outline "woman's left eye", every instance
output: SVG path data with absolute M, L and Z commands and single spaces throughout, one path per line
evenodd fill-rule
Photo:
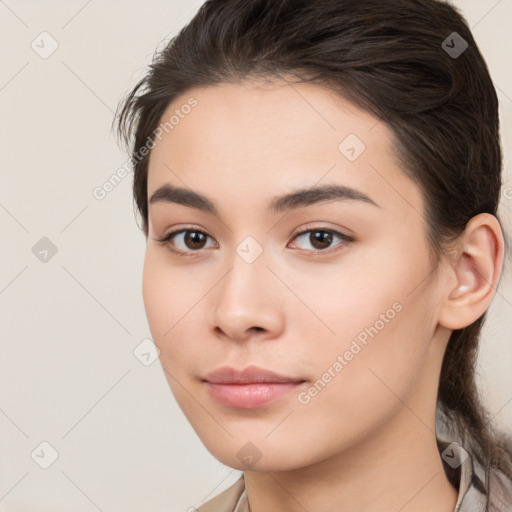
M 304 237 L 306 241 L 312 245 L 314 250 L 308 252 L 328 252 L 325 250 L 329 248 L 336 237 L 342 241 L 338 245 L 347 244 L 354 241 L 352 237 L 343 234 L 334 230 L 323 228 L 317 228 L 304 231 L 295 236 L 294 241 Z
M 174 253 L 180 256 L 190 256 L 198 252 L 202 249 L 206 248 L 205 241 L 211 237 L 202 231 L 194 229 L 181 229 L 170 233 L 159 239 L 155 239 L 156 241 L 164 244 Z M 328 252 L 326 249 L 330 248 L 335 238 L 338 238 L 341 242 L 336 245 L 348 244 L 354 241 L 352 237 L 343 234 L 337 231 L 325 228 L 304 230 L 296 235 L 292 240 L 299 240 L 304 237 L 314 248 L 306 251 L 315 253 Z M 176 242 L 181 242 L 181 247 L 175 248 Z

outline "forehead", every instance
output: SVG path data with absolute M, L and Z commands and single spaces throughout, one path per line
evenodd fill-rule
M 161 126 L 174 116 L 172 128 L 163 131 L 161 138 L 151 152 L 148 176 L 148 197 L 158 187 L 167 182 L 201 191 L 210 190 L 223 190 L 219 186 L 224 185 L 234 194 L 247 195 L 248 192 L 286 190 L 295 185 L 304 186 L 327 180 L 359 188 L 382 199 L 381 203 L 391 205 L 404 200 L 421 205 L 421 193 L 400 167 L 394 151 L 395 142 L 392 130 L 383 122 L 327 88 L 305 83 L 290 83 L 282 80 L 271 82 L 248 81 L 191 89 L 170 104 L 161 118 Z M 184 108 L 192 101 L 196 102 L 194 108 Z
M 224 83 L 204 88 L 194 88 L 177 98 L 168 106 L 161 119 L 161 125 L 172 118 L 175 125 L 163 135 L 171 145 L 191 141 L 197 144 L 199 138 L 202 145 L 213 144 L 220 150 L 234 148 L 235 144 L 249 155 L 253 152 L 265 152 L 269 158 L 281 154 L 292 156 L 284 150 L 293 150 L 293 154 L 311 154 L 318 146 L 319 138 L 335 149 L 344 136 L 350 133 L 356 134 L 362 141 L 370 140 L 369 133 L 373 132 L 371 139 L 372 145 L 379 144 L 382 150 L 386 150 L 392 134 L 381 122 L 378 130 L 374 130 L 379 121 L 372 115 L 356 106 L 327 88 L 305 83 L 291 83 L 277 79 L 273 82 L 243 81 L 239 83 Z M 191 98 L 196 99 L 197 105 L 193 110 L 185 107 Z M 177 117 L 181 110 L 190 112 Z M 165 137 L 172 133 L 173 137 Z

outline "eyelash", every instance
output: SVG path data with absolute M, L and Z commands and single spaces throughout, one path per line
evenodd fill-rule
M 176 236 L 182 233 L 191 232 L 200 233 L 208 237 L 210 236 L 202 230 L 191 228 L 183 228 L 169 233 L 162 238 L 159 239 L 155 238 L 154 240 L 167 246 L 170 251 L 180 257 L 195 257 L 201 250 L 182 251 L 172 248 L 169 242 Z M 339 238 L 345 243 L 337 245 L 348 245 L 355 241 L 354 238 L 334 230 L 320 227 L 321 228 L 308 229 L 298 233 L 291 239 L 293 240 L 307 233 L 318 232 L 326 232 Z M 301 249 L 313 255 L 326 254 L 330 255 L 333 251 L 330 248 L 325 250 L 319 249 L 315 251 Z

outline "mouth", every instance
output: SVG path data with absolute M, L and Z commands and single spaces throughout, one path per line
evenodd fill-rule
M 241 371 L 231 367 L 222 367 L 205 376 L 202 380 L 205 384 L 210 394 L 215 400 L 228 407 L 243 409 L 252 409 L 267 405 L 297 389 L 306 381 L 303 379 L 285 376 L 271 371 L 254 366 L 250 366 Z

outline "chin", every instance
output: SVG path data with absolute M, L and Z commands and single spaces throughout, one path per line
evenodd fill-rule
M 236 439 L 231 439 L 220 445 L 218 439 L 212 439 L 210 443 L 202 441 L 207 450 L 221 463 L 236 470 L 243 471 L 270 472 L 268 471 L 286 471 L 302 467 L 306 462 L 294 458 L 300 450 L 288 445 L 284 451 L 279 450 L 279 444 L 275 445 L 268 440 L 257 441 L 253 442 L 246 440 L 251 438 L 251 436 L 244 436 L 244 440 Z

